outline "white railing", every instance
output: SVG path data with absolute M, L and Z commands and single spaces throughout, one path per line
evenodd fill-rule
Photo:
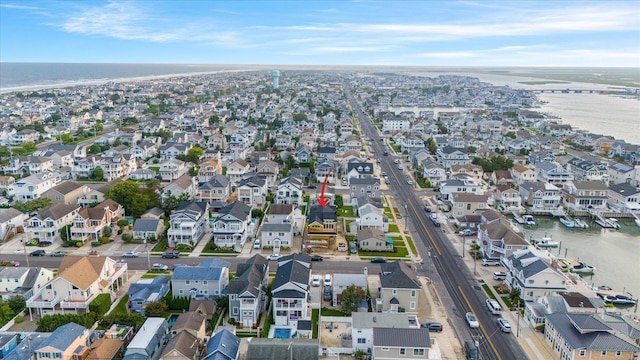
M 28 299 L 26 305 L 30 308 L 52 308 L 61 301 L 58 297 L 53 298 L 55 299 L 49 300 L 42 300 Z M 37 299 L 40 295 L 37 295 L 35 298 Z
M 73 308 L 71 309 L 87 308 L 92 300 L 98 295 L 98 293 L 94 293 L 86 299 L 85 300 L 67 301 L 61 301 L 60 304 L 61 308 Z

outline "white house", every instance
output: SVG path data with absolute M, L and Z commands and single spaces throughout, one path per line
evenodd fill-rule
M 251 214 L 251 208 L 247 205 L 240 201 L 235 201 L 219 210 L 213 222 L 212 236 L 216 245 L 222 247 L 241 248 L 249 237 L 249 226 Z
M 307 305 L 309 287 L 311 260 L 309 255 L 301 253 L 294 254 L 282 257 L 278 261 L 278 266 L 275 277 L 272 284 L 272 300 L 273 318 L 276 325 L 289 325 L 296 326 L 299 320 L 309 320 L 311 317 L 311 310 Z
M 170 246 L 175 246 L 178 244 L 186 244 L 190 246 L 195 246 L 204 235 L 208 228 L 209 210 L 208 204 L 203 202 L 183 202 L 175 213 L 171 214 L 170 219 L 170 227 L 167 233 L 168 242 Z
M 556 292 L 565 291 L 567 287 L 568 280 L 565 275 L 553 269 L 538 256 L 528 249 L 524 249 L 515 252 L 511 255 L 505 258 L 503 262 L 507 270 L 507 275 L 504 282 L 512 289 L 518 290 L 522 299 L 526 301 L 533 301 L 542 296 L 550 295 Z

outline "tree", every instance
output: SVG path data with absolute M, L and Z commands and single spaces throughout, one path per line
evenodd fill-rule
M 437 151 L 437 146 L 433 138 L 429 138 L 426 143 L 427 148 L 429 152 L 433 155 L 435 155 Z
M 294 122 L 306 121 L 308 118 L 306 114 L 302 113 L 297 113 L 297 112 L 293 114 L 293 118 Z
M 119 182 L 110 188 L 105 195 L 105 198 L 112 199 L 123 206 L 127 214 L 136 218 L 140 217 L 144 212 L 153 207 L 160 206 L 160 200 L 159 195 L 151 188 L 147 188 L 143 193 L 140 189 L 137 183 L 132 180 L 125 180 L 127 181 Z
M 30 214 L 31 213 L 51 205 L 52 199 L 42 197 L 40 198 L 25 202 L 16 201 L 13 205 L 14 208 L 24 213 Z
M 343 205 L 343 199 L 342 195 L 336 195 L 334 199 L 334 202 L 335 206 L 340 207 L 344 206 Z
M 229 306 L 229 299 L 228 295 L 224 295 L 226 296 L 220 296 L 215 299 L 216 303 L 216 307 L 218 310 L 227 309 Z
M 145 309 L 145 315 L 149 317 L 154 317 L 163 316 L 164 312 L 167 311 L 168 307 L 166 303 L 162 301 L 156 301 L 158 302 L 153 302 L 146 305 Z
M 101 152 L 102 150 L 102 148 L 97 144 L 93 144 L 87 148 L 87 154 L 97 154 Z
M 357 311 L 357 309 L 362 300 L 365 299 L 366 295 L 365 291 L 361 287 L 357 287 L 353 284 L 343 290 L 340 296 L 340 300 L 342 311 L 348 314 Z
M 10 305 L 6 302 L 5 302 L 0 299 L 0 322 L 1 324 L 5 324 L 6 322 L 10 321 L 14 314 L 11 309 Z
M 294 168 L 296 164 L 296 160 L 290 153 L 287 157 L 286 162 L 286 166 L 289 170 Z
M 15 155 L 30 155 L 35 151 L 37 150 L 36 144 L 32 142 L 27 142 L 25 143 L 24 143 L 19 146 L 12 149 L 12 153 Z
M 104 180 L 104 171 L 101 167 L 97 167 L 92 171 L 91 178 L 95 180 L 100 181 Z
M 188 193 L 184 192 L 177 197 L 173 195 L 169 195 L 163 199 L 162 204 L 162 208 L 168 217 L 172 211 L 177 210 L 181 203 L 187 201 L 192 201 L 191 197 Z
M 13 313 L 14 314 L 16 314 L 21 311 L 26 307 L 26 302 L 24 298 L 16 295 L 17 296 L 13 296 L 7 300 L 7 302 Z
M 477 150 L 478 149 L 474 146 L 469 146 L 467 150 L 469 154 L 475 154 Z

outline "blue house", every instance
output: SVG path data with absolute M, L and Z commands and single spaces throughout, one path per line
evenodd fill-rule
M 128 292 L 130 309 L 144 315 L 144 308 L 147 304 L 158 301 L 166 295 L 169 291 L 170 287 L 169 283 L 170 281 L 169 276 L 161 275 L 151 279 L 141 279 L 137 282 L 130 285 Z
M 30 335 L 29 341 L 26 337 L 22 339 L 20 344 L 12 349 L 7 354 L 2 357 L 3 360 L 20 360 L 29 359 L 29 352 L 31 352 L 31 357 L 33 357 L 34 351 L 33 349 L 41 347 L 44 342 L 49 340 L 47 339 L 53 334 L 41 334 L 35 333 Z
M 0 334 L 0 359 L 4 358 L 4 357 L 16 347 L 17 347 L 17 338 L 18 338 L 17 334 Z
M 207 344 L 206 353 L 202 359 L 205 360 L 233 360 L 237 359 L 240 341 L 240 339 L 227 329 L 223 329 L 210 338 Z
M 209 299 L 218 297 L 226 293 L 226 289 L 229 282 L 229 263 L 223 260 L 214 258 L 203 261 L 198 266 L 182 266 L 175 268 L 173 276 L 171 280 L 172 286 L 173 296 L 189 296 L 196 299 L 207 298 Z
M 152 317 L 147 319 L 138 332 L 129 344 L 123 360 L 144 360 L 157 358 L 166 342 L 169 331 L 167 321 L 163 318 Z

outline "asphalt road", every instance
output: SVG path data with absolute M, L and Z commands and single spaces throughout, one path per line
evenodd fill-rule
M 427 261 L 427 272 L 433 267 L 437 272 L 433 278 L 437 288 L 446 289 L 446 294 L 441 294 L 443 303 L 451 302 L 451 306 L 445 306 L 455 330 L 463 344 L 465 340 L 476 339 L 479 343 L 479 351 L 482 359 L 501 359 L 506 360 L 527 359 L 526 355 L 512 334 L 503 334 L 497 326 L 496 319 L 486 308 L 485 301 L 487 297 L 478 281 L 473 275 L 441 229 L 435 227 L 424 210 L 424 204 L 416 194 L 415 186 L 407 185 L 407 175 L 393 163 L 394 156 L 382 156 L 383 152 L 389 150 L 381 140 L 378 132 L 351 94 L 346 85 L 345 91 L 352 108 L 358 119 L 364 134 L 372 139 L 371 146 L 375 157 L 381 160 L 380 166 L 388 175 L 391 181 L 390 187 L 403 216 L 408 219 L 408 227 L 414 234 L 421 257 Z M 464 316 L 469 311 L 474 312 L 480 323 L 480 329 L 469 329 Z

